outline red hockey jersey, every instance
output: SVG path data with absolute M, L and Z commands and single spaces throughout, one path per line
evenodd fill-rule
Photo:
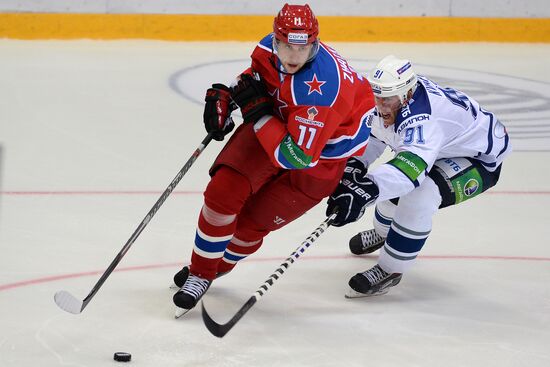
M 271 34 L 260 41 L 252 54 L 252 71 L 259 74 L 266 85 L 269 93 L 273 97 L 274 109 L 272 116 L 265 116 L 255 124 L 256 135 L 275 166 L 287 169 L 301 169 L 315 166 L 321 160 L 342 160 L 362 154 L 366 146 L 370 132 L 370 123 L 367 119 L 367 112 L 374 107 L 374 98 L 369 84 L 366 79 L 354 71 L 345 60 L 332 48 L 322 43 L 316 56 L 312 62 L 308 63 L 297 73 L 290 75 L 279 72 L 281 65 L 273 50 Z

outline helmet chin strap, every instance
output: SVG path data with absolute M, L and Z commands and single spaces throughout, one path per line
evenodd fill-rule
M 281 70 L 281 68 L 278 68 L 274 60 L 277 57 L 275 53 L 272 51 L 272 57 L 269 57 L 269 59 L 270 63 L 277 72 L 287 75 L 292 75 L 296 74 L 294 73 L 289 73 L 282 69 L 284 69 L 284 66 Z M 299 69 L 296 73 L 298 72 L 302 69 Z

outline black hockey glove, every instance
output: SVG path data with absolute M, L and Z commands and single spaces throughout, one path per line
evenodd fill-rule
M 332 224 L 333 225 L 339 227 L 358 220 L 362 217 L 366 208 L 374 203 L 379 194 L 379 190 L 377 186 L 373 181 L 366 177 L 367 169 L 362 162 L 354 158 L 350 158 L 347 163 L 343 176 L 338 186 L 329 198 L 327 205 L 326 215 L 329 216 L 337 209 L 338 213 Z
M 231 89 L 222 84 L 213 84 L 212 87 L 207 90 L 205 98 L 205 105 L 203 117 L 204 124 L 207 132 L 213 134 L 213 140 L 222 141 L 226 135 L 232 131 L 234 127 L 234 122 L 230 116 L 232 111 L 237 108 L 231 99 Z
M 254 123 L 256 122 L 265 115 L 271 115 L 273 112 L 273 106 L 272 99 L 262 81 L 257 80 L 252 76 L 248 74 L 241 74 L 238 84 L 233 88 L 232 97 L 235 102 L 241 109 L 242 116 L 245 123 L 249 122 Z

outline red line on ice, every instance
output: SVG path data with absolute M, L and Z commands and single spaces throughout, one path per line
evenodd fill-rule
M 518 261 L 533 261 L 550 262 L 550 257 L 520 256 L 509 256 L 457 255 L 425 255 L 418 257 L 422 259 L 443 260 L 473 260 Z M 32 279 L 0 285 L 0 292 L 6 290 L 44 283 L 53 282 L 66 279 L 77 278 L 88 276 L 100 276 L 105 270 L 97 270 L 91 271 L 57 275 Z M 173 262 L 175 263 L 153 264 L 127 267 L 116 269 L 115 272 L 134 271 L 183 266 L 181 262 Z M 337 255 L 335 256 L 307 256 L 300 259 L 303 260 L 324 260 L 347 259 L 357 258 L 351 255 Z M 260 258 L 245 259 L 244 262 L 256 262 L 285 261 L 284 257 L 258 257 Z M 376 258 L 376 255 L 370 255 L 366 258 Z

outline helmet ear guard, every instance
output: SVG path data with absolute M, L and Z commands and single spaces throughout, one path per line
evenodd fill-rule
M 404 103 L 408 97 L 408 92 L 412 90 L 412 94 L 416 90 L 417 82 L 417 77 L 413 69 L 410 61 L 405 59 L 399 59 L 392 55 L 388 55 L 377 64 L 375 68 L 368 73 L 367 79 L 371 85 L 374 95 L 381 98 L 395 96 L 399 96 L 401 103 Z

